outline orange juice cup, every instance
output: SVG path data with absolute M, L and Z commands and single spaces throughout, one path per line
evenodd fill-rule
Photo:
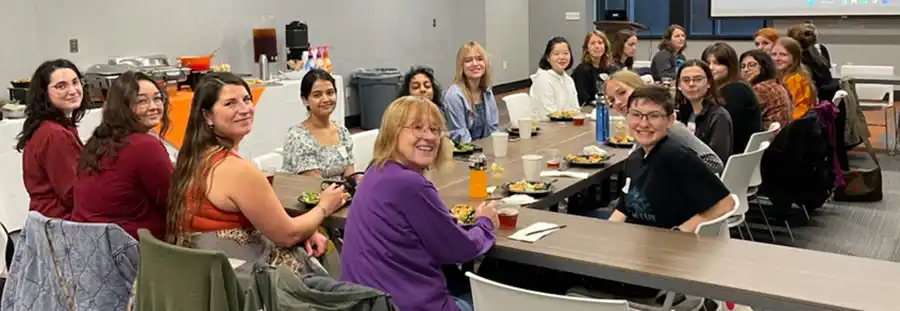
M 578 126 L 583 126 L 585 121 L 585 119 L 584 115 L 577 115 L 573 117 L 573 125 Z
M 508 207 L 506 208 L 501 208 L 498 212 L 499 228 L 506 230 L 515 229 L 517 225 L 517 222 L 519 211 L 517 208 Z
M 487 198 L 488 173 L 487 170 L 469 169 L 469 195 L 470 199 L 483 199 Z

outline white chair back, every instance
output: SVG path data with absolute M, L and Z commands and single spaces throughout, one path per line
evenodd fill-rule
M 832 102 L 834 105 L 839 107 L 840 102 L 844 99 L 843 98 L 849 95 L 845 90 L 838 90 L 833 98 Z
M 629 311 L 629 303 L 624 300 L 610 300 L 565 296 L 543 293 L 513 287 L 486 279 L 467 271 L 466 275 L 470 280 L 473 298 L 474 310 L 479 311 L 507 310 L 528 311 L 562 310 L 569 311 Z
M 380 129 L 374 129 L 368 131 L 357 133 L 352 135 L 353 143 L 353 148 L 352 152 L 354 157 L 354 167 L 356 171 L 361 172 L 366 170 L 370 162 L 372 161 L 374 152 L 374 145 Z
M 651 61 L 634 61 L 633 66 L 633 68 L 650 68 L 651 66 Z
M 860 106 L 866 106 L 865 101 L 883 102 L 887 96 L 888 101 L 884 104 L 893 104 L 894 100 L 893 101 L 894 86 L 886 84 L 856 84 L 856 94 L 861 102 Z M 845 65 L 841 67 L 841 76 L 883 76 L 890 77 L 894 75 L 894 66 L 869 66 Z
M 766 131 L 754 133 L 750 138 L 744 152 L 746 153 L 755 150 L 757 150 L 762 142 L 771 142 L 774 138 L 777 132 L 781 127 L 778 122 L 773 122 Z M 750 182 L 750 186 L 753 187 L 759 186 L 762 183 L 760 169 L 759 164 L 754 170 L 753 175 Z
M 722 181 L 731 193 L 737 196 L 739 209 L 735 211 L 735 214 L 742 215 L 749 209 L 748 198 L 748 190 L 754 170 L 758 167 L 765 149 L 767 149 L 770 143 L 765 141 L 760 144 L 758 149 L 754 151 L 731 155 L 728 160 L 721 178 Z
M 252 162 L 259 170 L 264 171 L 272 171 L 270 172 L 280 171 L 283 163 L 283 157 L 279 152 L 273 152 L 260 156 L 253 158 Z
M 527 93 L 520 93 L 504 96 L 503 100 L 506 104 L 508 114 L 511 128 L 518 128 L 518 120 L 532 117 L 531 96 Z
M 695 233 L 700 236 L 717 237 L 722 237 L 729 238 L 730 236 L 727 219 L 731 216 L 735 214 L 738 209 L 741 209 L 741 202 L 735 194 L 731 194 L 730 196 L 735 203 L 734 209 L 714 219 L 702 223 L 697 226 Z

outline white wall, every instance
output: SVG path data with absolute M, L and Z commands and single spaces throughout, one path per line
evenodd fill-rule
M 530 60 L 528 51 L 530 46 L 529 37 L 529 0 L 485 0 L 486 30 L 486 47 L 491 57 L 495 84 L 499 84 L 516 81 L 521 79 L 529 74 L 529 66 Z
M 203 54 L 221 48 L 214 62 L 225 62 L 231 64 L 235 72 L 258 73 L 252 57 L 251 29 L 262 25 L 266 16 L 274 17 L 280 47 L 284 46 L 283 33 L 284 25 L 293 20 L 307 21 L 310 28 L 310 40 L 313 45 L 326 44 L 335 46 L 330 51 L 336 73 L 346 75 L 359 67 L 394 67 L 405 71 L 414 63 L 433 66 L 440 81 L 446 84 L 452 78 L 457 47 L 465 41 L 485 41 L 485 0 L 332 0 L 324 1 L 302 0 L 274 0 L 252 1 L 224 0 L 160 0 L 152 2 L 101 0 L 79 1 L 39 0 L 0 0 L 0 34 L 6 43 L 0 51 L 0 84 L 12 79 L 29 77 L 40 62 L 52 58 L 68 58 L 83 68 L 98 63 L 104 63 L 111 57 L 162 53 L 171 57 Z M 80 39 L 80 51 L 74 55 L 68 52 L 69 38 Z M 434 18 L 437 27 L 431 27 Z
M 538 67 L 538 62 L 543 53 L 547 42 L 553 37 L 560 36 L 566 37 L 573 51 L 573 61 L 577 64 L 581 58 L 581 47 L 583 39 L 587 32 L 595 28 L 593 25 L 596 0 L 530 0 L 529 15 L 529 72 L 534 73 Z M 566 20 L 567 12 L 574 12 L 580 15 L 578 20 Z

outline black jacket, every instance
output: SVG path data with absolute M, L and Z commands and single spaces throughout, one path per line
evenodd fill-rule
M 732 139 L 733 135 L 733 128 L 731 118 L 727 110 L 718 104 L 707 103 L 696 117 L 694 131 L 694 135 L 706 144 L 725 162 L 732 153 L 733 143 Z M 678 117 L 679 121 L 691 128 L 689 124 L 693 109 L 690 103 L 684 103 L 679 106 Z
M 571 77 L 573 78 L 577 92 L 579 104 L 583 106 L 595 100 L 599 90 L 600 80 L 599 75 L 604 73 L 609 74 L 615 71 L 613 68 L 605 67 L 597 68 L 590 64 L 586 63 L 580 63 L 573 71 Z
M 831 72 L 831 63 L 813 47 L 802 52 L 802 62 L 809 70 L 817 91 L 817 96 L 819 100 L 827 100 L 831 101 L 836 93 L 839 89 L 839 81 L 833 79 Z M 811 103 L 815 105 L 819 103 Z
M 724 107 L 730 115 L 733 127 L 733 141 L 732 154 L 743 153 L 751 135 L 755 133 L 763 130 L 763 126 L 761 112 L 761 107 L 755 93 L 751 87 L 745 83 L 741 82 L 734 82 L 726 85 L 720 90 L 725 103 Z

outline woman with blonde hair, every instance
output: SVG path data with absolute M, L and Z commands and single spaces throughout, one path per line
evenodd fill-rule
M 832 99 L 839 88 L 839 84 L 833 77 L 831 71 L 831 63 L 830 59 L 821 54 L 819 49 L 816 48 L 818 38 L 816 32 L 816 28 L 811 23 L 790 26 L 787 31 L 787 35 L 798 42 L 802 50 L 801 62 L 807 69 L 816 88 L 819 98 L 826 99 Z
M 581 62 L 573 71 L 572 75 L 577 91 L 578 100 L 581 105 L 590 104 L 595 100 L 598 93 L 598 84 L 601 82 L 599 78 L 600 74 L 611 74 L 614 70 L 610 67 L 612 60 L 612 51 L 609 40 L 604 32 L 598 30 L 594 30 L 587 33 L 584 39 L 582 47 L 582 58 Z
M 770 55 L 775 63 L 782 81 L 790 93 L 794 104 L 792 114 L 792 119 L 796 120 L 802 117 L 817 101 L 817 91 L 813 84 L 812 78 L 808 71 L 802 63 L 802 47 L 795 39 L 788 37 L 782 37 L 777 40 L 770 53 Z
M 452 160 L 452 143 L 442 137 L 446 129 L 444 119 L 436 106 L 420 96 L 407 96 L 395 100 L 385 111 L 375 145 L 373 161 L 357 191 L 352 206 L 352 212 L 346 221 L 344 244 L 341 256 L 342 280 L 375 288 L 391 295 L 399 310 L 422 311 L 472 311 L 471 299 L 466 297 L 454 297 L 449 294 L 441 266 L 468 262 L 486 253 L 495 243 L 494 229 L 498 224 L 495 203 L 484 202 L 475 208 L 475 224 L 467 230 L 460 227 L 440 198 L 435 187 L 423 175 L 424 171 L 449 165 Z
M 456 62 L 456 72 L 453 84 L 448 89 L 443 97 L 442 102 L 449 127 L 449 135 L 453 141 L 466 143 L 486 137 L 498 129 L 499 121 L 499 113 L 494 95 L 491 89 L 491 69 L 486 52 L 482 46 L 473 41 L 465 44 L 458 50 Z

